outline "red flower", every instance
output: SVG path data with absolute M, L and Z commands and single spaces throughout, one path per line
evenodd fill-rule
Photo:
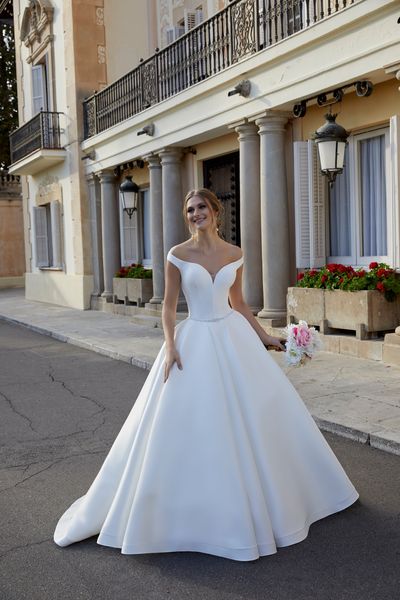
M 325 283 L 328 278 L 328 276 L 324 274 L 323 276 L 322 274 L 321 281 L 323 283 Z
M 371 262 L 369 265 L 369 269 L 374 269 L 378 267 L 378 263 L 376 262 Z
M 377 272 L 377 276 L 380 278 L 385 276 L 386 274 L 386 270 L 383 268 L 379 268 Z
M 334 272 L 336 269 L 337 265 L 333 263 L 331 263 L 326 266 L 326 268 L 327 268 L 329 272 Z
M 317 271 L 313 269 L 309 271 L 309 276 L 313 277 L 314 276 L 317 274 Z
M 357 272 L 357 276 L 360 277 L 364 277 L 366 273 L 365 270 L 361 270 Z
M 343 278 L 342 276 L 339 280 L 339 284 L 342 284 L 343 282 Z
M 384 292 L 385 291 L 385 287 L 383 282 L 378 282 L 376 285 L 376 289 L 380 291 L 380 292 Z
M 299 273 L 297 276 L 297 281 L 299 281 L 303 279 L 304 277 L 304 273 Z
M 345 273 L 347 271 L 347 267 L 341 264 L 339 264 L 338 267 L 338 271 L 341 273 Z

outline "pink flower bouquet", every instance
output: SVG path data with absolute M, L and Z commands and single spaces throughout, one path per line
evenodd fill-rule
M 291 324 L 286 327 L 285 330 L 287 337 L 286 344 L 286 351 L 285 356 L 287 365 L 292 366 L 298 366 L 305 365 L 307 361 L 311 360 L 317 350 L 321 347 L 321 343 L 319 335 L 314 327 L 309 327 L 305 321 L 301 321 L 297 324 Z

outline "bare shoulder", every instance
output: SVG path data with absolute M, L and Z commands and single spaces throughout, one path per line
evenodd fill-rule
M 170 249 L 170 251 L 173 255 L 179 259 L 184 260 L 186 260 L 190 251 L 192 244 L 191 240 L 188 240 L 184 242 L 176 245 Z
M 239 260 L 243 255 L 242 249 L 238 246 L 231 244 L 227 242 L 224 242 L 224 250 L 231 261 Z

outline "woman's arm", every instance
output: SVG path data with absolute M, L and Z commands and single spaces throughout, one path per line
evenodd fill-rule
M 164 370 L 164 382 L 167 380 L 172 366 L 176 362 L 179 369 L 182 369 L 182 366 L 179 354 L 176 349 L 175 345 L 174 332 L 176 317 L 176 310 L 180 287 L 180 276 L 179 269 L 167 260 L 165 271 L 165 292 L 162 310 L 162 321 L 166 346 L 166 354 Z
M 244 301 L 242 293 L 242 277 L 243 267 L 240 267 L 237 272 L 237 275 L 234 283 L 230 289 L 229 296 L 230 303 L 233 309 L 241 313 L 245 317 L 256 332 L 265 346 L 271 345 L 274 346 L 279 350 L 285 350 L 285 348 L 278 338 L 268 335 L 261 325 L 257 321 L 246 302 Z

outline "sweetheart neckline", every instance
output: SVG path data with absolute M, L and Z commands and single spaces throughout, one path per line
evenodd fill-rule
M 204 270 L 209 275 L 213 285 L 215 281 L 217 276 L 224 268 L 228 266 L 236 263 L 242 260 L 243 256 L 238 259 L 234 261 L 229 262 L 224 265 L 215 273 L 214 278 L 213 278 L 211 273 L 204 266 L 197 262 L 193 261 L 189 261 L 182 259 L 179 258 L 172 253 L 170 253 L 171 256 L 179 261 L 189 264 L 193 264 L 198 266 Z

